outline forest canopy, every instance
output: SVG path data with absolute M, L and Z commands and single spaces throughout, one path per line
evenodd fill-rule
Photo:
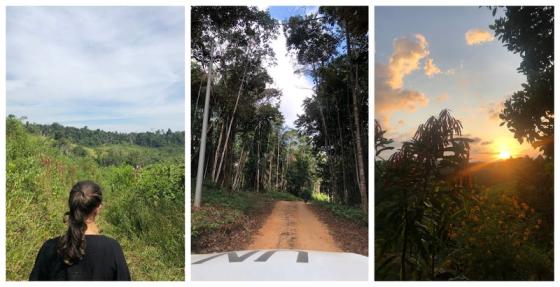
M 192 14 L 191 101 L 192 129 L 191 164 L 194 176 L 197 172 L 204 111 L 204 92 L 210 93 L 208 117 L 208 137 L 205 148 L 203 177 L 227 190 L 276 191 L 289 192 L 299 196 L 316 192 L 326 194 L 332 201 L 351 206 L 356 205 L 367 211 L 367 148 L 368 121 L 367 112 L 368 38 L 367 27 L 368 7 L 322 7 L 315 13 L 302 16 L 293 16 L 283 22 L 273 18 L 268 11 L 262 11 L 254 7 L 192 7 Z M 280 36 L 285 37 L 288 52 L 297 55 L 298 71 L 313 81 L 313 96 L 304 100 L 303 111 L 295 123 L 295 129 L 286 123 L 279 106 L 282 97 L 291 97 L 272 87 L 273 80 L 267 69 L 276 62 L 275 55 L 270 42 Z M 281 87 L 283 83 L 274 83 Z
M 180 146 L 184 146 L 185 140 L 185 135 L 184 131 L 158 130 L 154 132 L 129 132 L 131 133 L 104 131 L 99 129 L 92 130 L 86 126 L 79 128 L 68 126 L 64 126 L 58 123 L 46 124 L 42 124 L 32 123 L 25 121 L 25 127 L 29 132 L 40 135 L 51 137 L 57 140 L 65 139 L 75 143 L 91 147 L 109 144 L 132 144 L 140 146 L 151 147 Z M 14 119 L 18 117 L 9 114 L 8 118 Z M 23 116 L 22 120 L 26 119 Z

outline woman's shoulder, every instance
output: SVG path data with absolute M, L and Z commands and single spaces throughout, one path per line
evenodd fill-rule
M 58 245 L 59 240 L 60 242 L 60 237 L 56 237 L 48 239 L 43 243 L 42 248 L 43 249 L 56 249 Z
M 115 248 L 121 248 L 120 245 L 117 240 L 114 239 L 108 236 L 99 234 L 95 234 L 97 235 L 86 235 L 86 237 L 88 241 L 88 243 L 93 242 L 94 244 L 98 244 Z
M 40 254 L 43 256 L 50 256 L 56 254 L 56 251 L 58 247 L 59 237 L 54 237 L 56 238 L 51 238 L 46 240 L 42 245 L 39 251 L 39 255 Z

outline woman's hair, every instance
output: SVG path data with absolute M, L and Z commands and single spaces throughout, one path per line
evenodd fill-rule
M 75 184 L 70 191 L 68 203 L 69 207 L 69 211 L 65 215 L 65 221 L 68 226 L 66 233 L 60 239 L 58 249 L 59 254 L 67 265 L 71 265 L 82 259 L 85 254 L 86 243 L 85 238 L 85 232 L 87 228 L 86 219 L 95 209 L 101 205 L 102 201 L 102 192 L 99 185 L 92 181 L 81 181 Z

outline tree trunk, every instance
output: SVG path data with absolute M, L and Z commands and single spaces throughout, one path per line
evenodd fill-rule
M 279 129 L 278 135 L 277 152 L 276 161 L 276 165 L 275 184 L 275 189 L 278 190 L 279 169 L 280 167 L 280 145 L 281 139 L 280 135 L 281 131 Z
M 286 181 L 285 177 L 289 163 L 290 149 L 290 145 L 289 143 L 286 152 L 286 156 L 285 161 L 283 165 L 281 179 L 281 185 L 280 187 L 282 191 L 286 192 Z
M 238 184 L 239 186 L 240 179 L 244 166 L 246 154 L 243 146 L 241 152 L 241 153 L 237 168 L 235 173 L 234 180 L 232 188 L 233 190 L 237 190 Z
M 198 105 L 201 92 L 202 86 L 203 81 L 201 79 L 199 86 L 199 87 L 195 104 L 194 111 L 194 117 L 193 117 L 196 121 L 198 118 Z
M 203 121 L 200 145 L 196 184 L 195 191 L 194 207 L 196 208 L 200 207 L 201 203 L 201 193 L 203 177 L 205 156 L 206 143 L 207 137 L 208 119 L 209 115 L 210 93 L 210 88 L 212 79 L 212 75 L 213 53 L 213 45 L 211 48 L 211 57 L 208 72 L 208 77 L 204 109 L 203 117 Z
M 321 97 L 319 91 L 319 85 L 317 77 L 317 72 L 314 64 L 313 66 L 313 73 L 315 78 L 316 92 L 317 99 L 319 104 L 319 108 L 322 125 L 325 140 L 325 146 L 327 149 L 327 160 L 329 164 L 329 172 L 331 177 L 329 180 L 331 184 L 331 190 L 332 188 L 331 195 L 336 191 L 336 186 L 334 170 L 333 165 L 331 152 L 330 152 L 328 132 L 324 115 L 323 109 L 323 105 Z
M 236 112 L 241 94 L 246 76 L 248 66 L 248 62 L 244 68 L 244 70 L 237 96 L 236 100 L 228 128 L 226 134 L 224 146 L 227 147 L 229 140 L 229 138 L 233 124 L 235 117 Z M 218 180 L 220 175 L 225 153 L 225 148 L 222 153 L 217 172 L 216 179 L 217 180 Z
M 219 134 L 218 140 L 216 143 L 216 149 L 215 151 L 213 164 L 212 171 L 212 181 L 215 182 L 216 182 L 216 169 L 217 163 L 219 156 L 220 152 L 219 154 L 221 144 L 223 131 L 224 131 L 225 121 L 222 121 L 222 123 Z
M 348 30 L 347 24 L 345 19 L 345 25 L 346 27 L 345 32 L 347 45 L 347 54 L 349 67 L 349 71 L 352 89 L 353 115 L 354 122 L 356 134 L 356 146 L 358 170 L 359 182 L 359 189 L 361 197 L 361 206 L 364 211 L 368 213 L 368 199 L 366 181 L 365 171 L 363 159 L 363 149 L 361 140 L 360 125 L 359 113 L 358 92 L 358 81 L 356 77 L 355 79 L 352 71 L 353 65 L 351 46 L 350 37 Z
M 337 106 L 337 120 L 339 136 L 339 144 L 341 151 L 341 167 L 343 175 L 343 200 L 344 204 L 348 204 L 349 202 L 349 197 L 346 180 L 345 158 L 344 153 L 344 148 L 342 138 L 342 133 L 340 119 L 340 110 Z
M 407 277 L 406 272 L 406 254 L 407 250 L 408 232 L 408 210 L 406 206 L 405 208 L 405 222 L 403 234 L 403 242 L 401 251 L 401 255 L 400 262 L 401 260 L 400 280 L 402 281 L 406 280 Z
M 207 157 L 205 160 L 204 171 L 203 178 L 207 178 L 208 176 L 208 168 L 210 165 L 210 157 Z
M 259 193 L 260 185 L 260 150 L 261 142 L 259 137 L 257 148 L 257 158 L 256 173 L 257 171 L 256 178 L 256 193 Z
M 234 140 L 233 140 L 229 142 L 229 143 L 225 148 L 225 154 L 226 154 L 225 158 L 222 172 L 223 176 L 221 176 L 222 187 L 224 187 L 231 191 L 232 183 L 232 173 L 233 163 L 235 159 Z M 232 132 L 231 137 L 231 138 L 235 140 L 236 132 L 235 128 Z
M 270 155 L 269 164 L 269 168 L 268 185 L 268 191 L 271 191 L 272 187 L 272 181 L 273 171 L 272 173 L 274 154 L 274 150 L 273 150 L 269 153 Z

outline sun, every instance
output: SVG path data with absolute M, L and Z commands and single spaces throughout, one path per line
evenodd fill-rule
M 512 137 L 501 137 L 493 139 L 491 150 L 494 160 L 503 160 L 518 156 L 519 152 L 519 143 Z
M 510 152 L 506 151 L 507 150 L 504 150 L 500 151 L 500 152 L 498 156 L 501 159 L 507 159 L 511 157 L 511 156 Z

